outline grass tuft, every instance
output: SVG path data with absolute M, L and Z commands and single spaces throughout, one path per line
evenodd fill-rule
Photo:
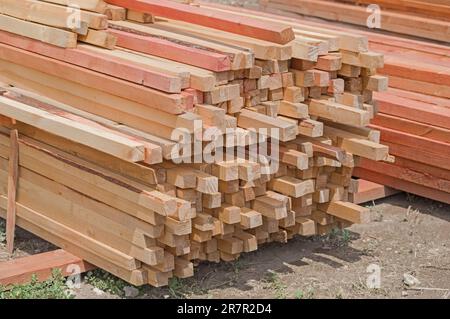
M 33 275 L 30 283 L 12 286 L 10 289 L 0 286 L 0 299 L 73 299 L 74 297 L 67 286 L 64 278 L 59 270 L 53 270 L 51 278 L 42 282 L 38 281 L 37 277 Z

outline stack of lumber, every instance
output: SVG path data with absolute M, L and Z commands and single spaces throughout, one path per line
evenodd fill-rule
M 366 31 L 354 30 L 350 27 L 305 19 L 287 19 L 314 28 L 326 28 L 332 27 L 337 30 L 368 36 L 370 49 L 384 54 L 384 66 L 378 72 L 389 77 L 389 89 L 385 92 L 376 92 L 374 96 L 379 112 L 374 118 L 370 127 L 381 132 L 381 142 L 390 147 L 390 153 L 396 157 L 395 164 L 385 163 L 381 164 L 368 160 L 362 160 L 354 171 L 355 176 L 404 191 L 450 204 L 450 168 L 448 164 L 450 156 L 450 59 L 448 46 Z M 269 16 L 274 15 L 263 13 Z
M 392 32 L 434 40 L 446 42 L 450 42 L 450 4 L 448 1 L 398 0 L 341 0 L 337 1 L 329 0 L 262 0 L 261 3 L 268 8 L 294 12 L 303 15 L 317 17 L 329 20 L 343 22 L 368 27 L 368 20 L 375 21 L 373 14 L 378 12 L 380 24 L 379 29 Z M 377 9 L 373 11 L 373 5 L 378 5 Z M 371 4 L 372 8 L 368 8 Z
M 112 49 L 115 45 L 116 39 L 104 31 L 108 28 L 108 17 L 111 13 L 111 8 L 102 0 L 2 0 L 0 3 L 0 29 L 9 32 L 26 37 L 31 38 L 63 48 L 72 48 L 76 47 L 78 41 Z
M 368 41 L 364 36 L 324 29 L 321 33 L 302 30 L 289 22 L 269 21 L 255 13 L 245 15 L 231 8 L 220 9 L 166 1 L 143 0 L 133 1 L 107 0 L 108 4 L 125 8 L 126 14 L 109 21 L 106 32 L 117 37 L 117 47 L 111 50 L 81 43 L 75 48 L 62 48 L 6 31 L 0 31 L 0 121 L 0 208 L 16 207 L 17 225 L 135 285 L 166 286 L 171 277 L 185 278 L 193 275 L 194 262 L 207 260 L 214 262 L 235 260 L 243 253 L 256 250 L 262 244 L 274 241 L 285 242 L 297 235 L 308 236 L 325 234 L 336 228 L 369 221 L 369 210 L 349 202 L 349 195 L 357 190 L 352 174 L 354 166 L 360 159 L 393 162 L 388 147 L 379 143 L 380 133 L 367 127 L 376 112 L 372 93 L 386 89 L 386 78 L 375 73 L 383 64 L 383 55 L 368 50 Z M 7 188 L 17 155 L 19 169 L 16 193 Z

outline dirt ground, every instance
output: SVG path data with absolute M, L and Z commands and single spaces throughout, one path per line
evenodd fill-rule
M 286 244 L 273 243 L 266 245 L 256 252 L 243 255 L 238 261 L 230 263 L 203 263 L 197 267 L 194 277 L 172 283 L 169 288 L 144 288 L 137 298 L 346 298 L 450 298 L 450 206 L 407 194 L 402 193 L 367 205 L 371 208 L 373 221 L 369 224 L 352 226 L 347 232 L 340 232 L 326 237 L 304 238 L 297 238 Z M 21 229 L 17 235 L 15 258 L 55 248 Z M 80 288 L 74 291 L 77 298 L 120 298 L 103 292 L 84 282 Z M 379 269 L 380 279 L 380 289 L 370 289 L 367 284 L 370 269 Z M 413 276 L 421 282 L 415 285 L 425 290 L 409 290 L 403 281 L 405 273 Z M 4 244 L 0 244 L 0 261 L 9 259 Z

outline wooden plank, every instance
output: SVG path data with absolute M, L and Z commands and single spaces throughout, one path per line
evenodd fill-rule
M 43 0 L 43 1 L 60 5 L 65 6 L 73 5 L 78 7 L 83 10 L 91 11 L 100 13 L 104 13 L 104 12 L 107 8 L 107 4 L 102 0 Z
M 126 19 L 127 14 L 127 10 L 124 8 L 112 5 L 109 5 L 105 3 L 106 7 L 106 8 L 103 13 L 108 17 L 108 20 L 117 21 L 121 21 Z
M 83 42 L 111 50 L 115 48 L 117 41 L 117 37 L 108 33 L 105 31 L 100 31 L 92 29 L 89 29 L 86 35 L 79 35 L 78 38 L 79 41 Z
M 119 126 L 119 129 L 124 133 L 138 136 L 144 134 L 144 138 L 157 145 L 165 148 L 164 153 L 166 158 L 171 158 L 170 154 L 174 143 L 171 141 L 175 127 L 185 127 L 189 132 L 190 122 L 192 125 L 192 113 L 181 114 L 179 118 L 168 113 L 147 107 L 143 105 L 107 94 L 97 90 L 42 74 L 38 72 L 30 72 L 34 75 L 29 74 L 29 69 L 19 67 L 0 60 L 0 67 L 3 71 L 0 77 L 7 76 L 6 81 L 15 86 L 20 86 L 70 105 L 73 105 L 86 112 L 91 112 L 102 117 L 117 122 L 123 123 L 127 126 Z M 22 78 L 17 74 L 27 74 L 27 77 L 35 79 L 40 79 L 38 83 Z M 188 115 L 187 123 L 183 118 Z M 45 83 L 51 86 L 45 86 L 39 83 Z M 95 102 L 102 99 L 102 104 Z M 140 116 L 133 113 L 141 112 Z M 159 121 L 154 123 L 153 119 Z M 72 95 L 71 93 L 77 94 L 77 96 Z M 155 118 L 155 113 L 159 114 Z
M 415 121 L 419 118 L 421 123 L 429 124 L 447 129 L 450 129 L 450 110 L 449 108 L 436 105 L 389 94 L 389 92 L 382 93 L 373 95 L 378 102 L 379 111 L 383 113 Z
M 282 22 L 280 22 L 280 16 L 265 12 L 246 9 L 239 7 L 232 7 L 215 3 L 207 2 L 201 2 L 200 5 L 206 8 L 213 9 L 217 11 L 224 12 L 245 17 L 249 17 L 263 21 L 281 23 L 286 26 L 293 27 L 295 33 L 298 30 L 322 33 L 327 35 L 339 37 L 339 45 L 341 49 L 357 52 L 366 52 L 368 49 L 368 41 L 366 37 L 356 34 L 352 31 L 350 32 L 340 31 L 333 26 L 332 28 L 325 28 L 323 24 L 304 20 L 300 21 L 297 15 L 295 18 L 282 17 Z M 317 61 L 317 54 L 316 59 L 310 61 Z
M 8 15 L 20 19 L 34 22 L 59 28 L 73 29 L 79 32 L 79 27 L 75 24 L 72 28 L 68 21 L 71 21 L 74 9 L 68 10 L 68 8 L 63 6 L 36 0 L 3 0 L 0 9 L 0 13 Z M 87 27 L 95 29 L 106 29 L 108 23 L 106 15 L 97 13 L 80 10 L 81 27 Z M 86 34 L 82 30 L 81 34 Z
M 114 78 L 83 68 L 45 57 L 23 50 L 0 44 L 0 58 L 4 60 L 37 70 L 69 81 L 73 81 L 82 85 L 94 87 L 102 91 L 133 101 L 164 110 L 181 108 L 186 103 L 181 95 L 177 94 L 170 95 L 165 93 Z
M 64 48 L 75 48 L 77 44 L 77 37 L 76 33 L 31 22 L 18 19 L 1 14 L 0 15 L 0 27 L 2 31 L 5 31 L 30 38 Z
M 408 133 L 395 130 L 375 125 L 370 125 L 370 129 L 371 128 L 375 129 L 381 132 L 381 140 L 384 141 L 398 144 L 408 146 L 412 148 L 416 148 L 431 152 L 437 154 L 450 154 L 450 143 L 443 142 L 428 138 L 415 135 Z
M 68 252 L 62 249 L 58 249 L 49 252 L 41 253 L 7 261 L 0 263 L 0 285 L 8 287 L 12 285 L 25 284 L 31 282 L 32 276 L 36 276 L 37 280 L 41 282 L 51 278 L 52 273 L 55 269 L 60 270 L 63 277 L 80 274 L 94 269 L 95 266 Z M 76 272 L 78 268 L 80 272 Z
M 56 245 L 75 254 L 97 266 L 127 281 L 136 285 L 141 285 L 146 284 L 145 274 L 138 269 L 133 270 L 129 270 L 113 264 L 108 260 L 92 252 L 85 247 L 81 245 L 78 240 L 75 244 L 61 237 L 59 237 L 52 232 L 38 226 L 40 224 L 29 220 L 28 216 L 32 216 L 33 211 L 21 205 L 18 205 L 18 214 L 17 225 Z M 6 198 L 5 196 L 0 196 L 0 207 L 5 208 Z M 5 216 L 2 210 L 0 208 L 0 216 Z M 23 218 L 22 213 L 23 211 L 25 216 Z
M 143 144 L 110 132 L 105 132 L 100 129 L 57 116 L 53 114 L 4 97 L 0 97 L 0 113 L 49 132 L 93 148 L 99 149 L 109 154 L 123 159 L 129 161 L 136 162 L 145 160 L 145 152 Z
M 109 246 L 102 243 L 80 233 L 37 212 L 26 208 L 18 203 L 18 208 L 17 215 L 25 219 L 36 225 L 43 228 L 57 236 L 62 238 L 70 242 L 75 242 L 80 244 L 91 252 L 107 258 L 113 263 L 118 266 L 130 270 L 139 268 L 140 263 L 133 258 L 117 251 Z M 3 201 L 5 197 L 1 195 L 1 206 L 3 206 Z
M 413 121 L 394 116 L 389 115 L 381 113 L 378 113 L 371 123 L 378 126 L 396 130 L 407 133 L 447 143 L 450 143 L 450 130 L 427 124 L 421 123 L 419 118 L 417 118 L 417 121 Z
M 150 13 L 159 16 L 182 21 L 195 23 L 204 26 L 252 37 L 281 44 L 285 44 L 294 39 L 294 34 L 291 28 L 286 27 L 277 23 L 269 22 L 263 23 L 254 19 L 243 19 L 237 16 L 222 13 L 218 13 L 208 9 L 185 5 L 163 0 L 156 1 L 154 0 L 108 0 L 105 2 L 138 11 Z
M 376 200 L 385 198 L 399 193 L 400 191 L 394 189 L 389 187 L 368 181 L 363 179 L 358 179 L 358 188 L 355 193 L 349 194 L 349 199 L 352 203 L 356 204 L 360 204 Z
M 371 160 L 362 159 L 360 166 L 375 172 L 410 182 L 417 184 L 422 185 L 429 188 L 434 189 L 445 192 L 450 193 L 450 181 L 427 174 L 422 172 L 392 164 L 371 161 Z
M 438 84 L 420 81 L 415 80 L 411 79 L 400 78 L 395 76 L 389 76 L 389 83 L 391 87 L 410 91 L 424 94 L 429 95 L 450 99 L 450 90 L 449 85 L 443 84 Z
M 355 204 L 341 201 L 336 201 L 334 202 L 319 204 L 318 207 L 319 209 L 329 214 L 343 219 L 349 221 L 353 223 L 366 223 L 370 222 L 370 209 L 362 207 Z
M 18 131 L 15 129 L 10 131 L 10 150 L 8 172 L 8 202 L 7 207 L 6 230 L 6 239 L 7 243 L 6 247 L 9 254 L 12 254 L 14 249 L 14 243 L 16 220 L 16 196 L 18 185 L 19 156 L 18 135 Z
M 383 30 L 431 39 L 446 42 L 450 42 L 450 22 L 442 21 L 394 12 L 390 12 L 385 10 L 381 16 L 381 27 Z M 275 8 L 279 4 L 287 6 L 291 11 L 302 14 L 319 17 L 330 20 L 336 20 L 363 26 L 367 26 L 367 20 L 368 14 L 365 8 L 344 4 L 318 0 L 297 0 L 294 5 L 290 0 L 271 0 L 270 2 L 275 4 Z
M 333 122 L 361 127 L 369 125 L 370 120 L 370 114 L 366 111 L 347 106 L 337 103 L 325 100 L 321 100 L 311 99 L 309 106 L 309 114 L 317 116 L 324 118 Z
M 119 46 L 145 53 L 158 56 L 199 67 L 218 72 L 223 71 L 230 70 L 231 66 L 229 57 L 225 55 L 178 44 L 160 38 L 129 33 L 114 29 L 110 29 L 109 32 L 117 37 Z
M 210 39 L 204 40 L 197 37 L 188 36 L 183 33 L 172 32 L 163 30 L 152 25 L 145 25 L 127 22 L 128 21 L 112 22 L 111 25 L 112 32 L 123 31 L 118 33 L 120 46 L 137 51 L 192 65 L 207 69 L 214 71 L 226 71 L 231 69 L 236 70 L 253 67 L 253 54 L 249 51 L 245 49 L 221 43 Z M 191 60 L 182 54 L 190 54 Z M 174 50 L 174 53 L 167 52 L 167 50 Z M 201 59 L 207 59 L 202 63 Z M 158 46 L 153 49 L 154 44 Z
M 274 59 L 281 60 L 289 60 L 292 56 L 292 48 L 289 44 L 285 45 L 280 45 L 275 43 L 257 39 L 251 37 L 239 35 L 237 34 L 200 26 L 196 24 L 167 19 L 167 20 L 157 22 L 155 27 L 161 28 L 168 31 L 199 37 L 205 40 L 212 39 L 216 39 L 223 43 L 230 44 L 251 50 L 255 54 L 255 58 L 266 60 Z
M 89 46 L 80 45 L 76 48 L 70 50 L 66 50 L 37 41 L 9 33 L 0 31 L 0 42 L 9 45 L 72 64 L 73 64 L 129 81 L 166 92 L 171 93 L 181 93 L 181 79 L 173 75 L 164 73 L 160 70 L 152 69 L 151 67 L 121 58 L 117 58 L 104 54 L 104 50 L 89 50 Z
M 45 146 L 47 150 L 34 146 L 39 142 L 34 142 L 29 139 L 24 137 L 25 144 L 20 144 L 20 154 L 19 161 L 21 165 L 56 181 L 104 202 L 108 202 L 113 206 L 124 211 L 130 211 L 130 204 L 135 206 L 136 211 L 131 210 L 129 213 L 134 214 L 139 218 L 153 222 L 152 218 L 155 212 L 164 216 L 172 216 L 178 209 L 176 200 L 172 197 L 156 191 L 150 187 L 146 187 L 141 184 L 132 181 L 110 171 L 60 151 L 49 146 Z M 94 185 L 97 190 L 93 192 L 88 189 Z M 114 197 L 122 199 L 113 201 Z
M 448 193 L 444 192 L 434 189 L 429 188 L 425 186 L 406 181 L 400 179 L 370 171 L 359 167 L 354 169 L 354 175 L 358 177 L 366 179 L 380 184 L 389 186 L 393 188 L 424 197 L 428 198 L 445 203 L 450 204 L 450 198 Z
M 128 20 L 137 22 L 142 23 L 154 23 L 155 21 L 155 16 L 149 13 L 145 13 L 131 10 L 127 10 L 126 19 Z
M 79 24 L 75 23 L 71 24 L 67 23 L 72 20 L 70 17 L 73 13 L 63 7 L 49 3 L 33 0 L 3 0 L 0 6 L 0 14 L 7 15 L 21 20 L 28 21 L 49 26 L 52 27 L 59 28 L 82 34 L 86 34 L 88 26 L 86 20 L 81 20 Z
M 244 128 L 248 129 L 252 128 L 259 129 L 266 129 L 266 136 L 272 136 L 273 133 L 271 129 L 279 129 L 279 139 L 282 141 L 289 141 L 295 139 L 298 130 L 297 126 L 293 123 L 279 119 L 275 119 L 266 115 L 246 110 L 242 110 L 238 117 L 238 126 Z M 262 132 L 259 133 L 262 134 Z
M 443 0 L 442 3 L 432 3 L 433 1 L 407 0 L 377 0 L 376 4 L 380 6 L 384 9 L 392 9 L 400 11 L 407 13 L 412 13 L 421 15 L 426 17 L 433 18 L 439 18 L 448 19 L 450 16 L 450 8 Z M 349 1 L 352 2 L 366 4 L 371 4 L 374 2 L 371 0 L 359 0 L 357 1 Z

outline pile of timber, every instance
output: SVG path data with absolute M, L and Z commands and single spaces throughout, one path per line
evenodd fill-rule
M 109 4 L 126 8 L 123 20 L 109 20 L 106 32 L 117 37 L 117 46 L 111 50 L 79 42 L 75 48 L 61 48 L 35 38 L 0 30 L 0 121 L 0 205 L 3 217 L 15 208 L 17 225 L 135 285 L 166 286 L 171 277 L 192 277 L 196 261 L 231 261 L 269 241 L 285 242 L 297 235 L 308 236 L 326 234 L 335 228 L 369 221 L 369 210 L 346 201 L 356 189 L 352 176 L 354 166 L 361 158 L 392 162 L 388 147 L 379 143 L 380 133 L 367 127 L 376 112 L 372 93 L 386 89 L 388 79 L 375 73 L 383 64 L 383 55 L 369 51 L 367 37 L 327 29 L 317 32 L 304 31 L 289 22 L 269 21 L 255 13 L 245 15 L 231 8 L 223 9 L 165 1 L 143 0 L 135 1 L 107 0 Z M 232 156 L 213 161 L 193 161 L 209 147 L 217 155 L 233 152 Z M 16 191 L 10 187 L 17 156 L 18 174 Z M 270 171 L 270 164 L 277 164 L 278 170 Z M 86 1 L 101 4 L 100 0 Z
M 395 164 L 382 164 L 366 160 L 361 161 L 359 167 L 354 171 L 354 175 L 404 191 L 450 204 L 450 121 L 450 60 L 448 48 L 425 43 L 406 41 L 406 48 L 395 47 L 395 51 L 386 54 L 386 63 L 384 69 L 379 70 L 385 74 L 390 74 L 391 88 L 386 92 L 374 95 L 379 107 L 379 112 L 374 118 L 370 127 L 380 131 L 382 143 L 389 146 L 391 152 L 396 158 Z M 374 44 L 373 47 L 384 46 Z
M 112 17 L 112 12 L 116 13 L 117 9 L 108 7 L 104 1 L 88 0 L 2 0 L 0 3 L 0 29 L 4 31 L 31 38 L 60 47 L 67 48 L 72 48 L 76 47 L 78 41 L 112 49 L 115 45 L 116 41 L 115 37 L 105 32 L 108 26 L 108 16 Z M 121 8 L 123 15 L 126 11 Z
M 450 204 L 450 137 L 450 59 L 448 46 L 389 35 L 353 29 L 349 26 L 345 26 L 305 19 L 296 19 L 284 18 L 290 21 L 305 25 L 311 28 L 331 28 L 344 32 L 351 32 L 367 36 L 370 49 L 384 54 L 384 66 L 378 72 L 389 77 L 389 89 L 385 92 L 376 92 L 374 96 L 379 112 L 372 120 L 370 127 L 381 132 L 381 142 L 390 147 L 390 153 L 396 157 L 395 163 L 378 163 L 365 159 L 359 162 L 359 166 L 354 171 L 354 176 L 414 194 Z M 269 17 L 278 17 L 268 13 L 263 13 Z
M 262 0 L 261 4 L 267 8 L 293 12 L 307 16 L 317 17 L 333 21 L 343 22 L 365 27 L 370 27 L 368 21 L 375 22 L 377 18 L 373 15 L 379 12 L 379 29 L 392 32 L 434 40 L 446 42 L 450 42 L 450 3 L 446 1 L 400 0 L 300 0 L 293 1 L 289 0 Z M 378 6 L 374 9 L 373 4 Z

